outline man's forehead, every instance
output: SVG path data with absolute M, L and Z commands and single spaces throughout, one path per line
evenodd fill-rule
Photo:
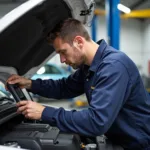
M 59 46 L 59 47 L 63 45 L 64 43 L 62 39 L 60 38 L 56 38 L 54 41 L 54 46 L 57 46 L 55 47 Z
M 66 41 L 65 43 L 61 38 L 56 38 L 54 41 L 54 47 L 56 51 L 59 51 L 65 49 L 67 45 Z
M 55 49 L 55 50 L 60 49 L 60 48 L 62 45 L 62 41 L 60 39 L 56 38 L 53 43 L 53 45 Z

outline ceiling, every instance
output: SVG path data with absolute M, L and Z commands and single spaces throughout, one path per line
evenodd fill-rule
M 120 3 L 128 7 L 132 10 L 143 9 L 150 9 L 150 0 L 120 0 Z M 96 4 L 96 6 L 101 8 L 105 8 L 105 0 L 95 0 Z
M 132 10 L 139 9 L 146 9 L 150 8 L 150 0 L 120 0 L 120 3 L 128 7 Z M 0 0 L 0 4 L 16 3 L 22 3 L 28 0 Z M 105 0 L 95 0 L 96 4 L 96 6 L 101 8 L 105 9 Z
M 150 13 L 150 0 L 120 0 L 120 3 L 130 8 L 132 12 L 132 10 L 137 10 L 148 9 L 148 13 L 146 14 L 146 18 L 150 18 L 149 11 Z M 24 2 L 28 0 L 0 0 L 0 15 L 1 15 L 0 17 L 4 15 L 9 12 L 9 11 L 13 9 Z M 104 10 L 105 8 L 105 1 L 107 0 L 94 0 L 96 3 L 96 8 L 98 8 L 100 10 Z M 135 19 L 137 17 L 136 15 Z

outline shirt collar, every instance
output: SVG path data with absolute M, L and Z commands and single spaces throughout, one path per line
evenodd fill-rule
M 101 39 L 103 40 L 101 40 L 96 43 L 100 45 L 99 46 L 97 51 L 95 55 L 91 65 L 89 69 L 91 71 L 95 72 L 97 68 L 97 66 L 98 66 L 104 50 L 106 48 L 107 44 L 105 41 L 106 40 Z

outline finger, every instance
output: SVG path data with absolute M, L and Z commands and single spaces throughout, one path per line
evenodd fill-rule
M 19 78 L 15 78 L 11 80 L 8 81 L 9 84 L 13 84 L 20 83 L 22 80 L 20 77 Z
M 27 105 L 28 101 L 24 100 L 25 101 L 21 101 L 16 104 L 17 107 L 24 106 L 22 105 Z
M 31 114 L 29 113 L 28 113 L 24 116 L 28 119 L 33 119 Z
M 18 75 L 12 75 L 6 80 L 5 87 L 5 88 L 8 92 L 7 83 L 8 83 L 12 81 L 13 80 L 18 78 Z
M 23 115 L 28 115 L 26 114 L 30 113 L 30 109 L 26 109 L 23 111 L 22 112 Z
M 25 111 L 26 111 L 27 108 L 26 105 L 24 106 L 22 106 L 17 109 L 17 112 L 21 112 L 21 113 Z
M 15 74 L 12 75 L 8 78 L 6 82 L 12 81 L 13 80 L 17 78 L 19 78 L 19 76 Z

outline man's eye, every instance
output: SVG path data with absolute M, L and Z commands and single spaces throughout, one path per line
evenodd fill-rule
M 63 51 L 60 53 L 64 54 L 67 52 Z

